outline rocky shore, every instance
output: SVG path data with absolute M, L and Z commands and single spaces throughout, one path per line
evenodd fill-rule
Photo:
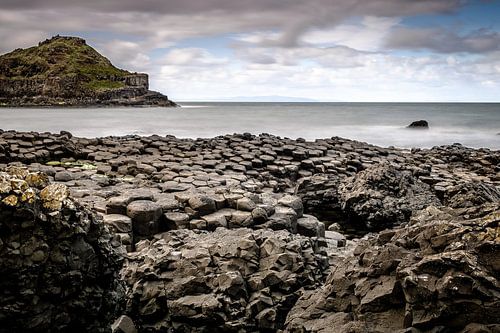
M 79 330 L 126 332 L 500 332 L 500 152 L 487 149 L 472 149 L 456 145 L 411 150 L 379 147 L 336 137 L 307 142 L 268 135 L 235 134 L 206 139 L 181 139 L 170 136 L 77 138 L 66 132 L 55 134 L 47 133 L 0 131 L 0 273 L 3 277 L 0 301 L 0 331 L 21 328 L 32 331 L 58 331 Z M 74 318 L 74 311 L 85 308 L 90 313 Z

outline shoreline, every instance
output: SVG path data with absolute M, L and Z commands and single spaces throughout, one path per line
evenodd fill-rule
M 279 140 L 288 141 L 306 140 L 308 142 L 325 141 L 323 140 L 339 139 L 348 142 L 352 142 L 364 145 L 376 147 L 383 149 L 392 149 L 404 151 L 419 150 L 430 150 L 442 147 L 458 145 L 468 149 L 479 150 L 489 150 L 493 152 L 499 152 L 500 148 L 487 147 L 483 146 L 473 146 L 458 142 L 446 144 L 438 144 L 427 146 L 400 146 L 396 144 L 384 145 L 361 140 L 348 138 L 344 136 L 336 136 L 310 139 L 301 137 L 293 138 L 271 133 L 257 133 L 253 132 L 248 134 L 258 137 L 261 136 L 269 136 L 274 137 Z M 208 140 L 235 135 L 241 135 L 236 132 L 215 135 L 199 136 L 187 136 L 170 134 L 142 133 L 98 135 L 73 135 L 73 131 L 61 130 L 61 132 L 71 133 L 72 137 L 84 140 L 100 140 L 108 138 L 116 139 L 127 138 L 170 137 L 179 140 L 190 140 L 194 141 L 201 140 Z M 56 135 L 58 131 L 39 131 L 27 130 L 5 129 L 0 128 L 0 133 L 40 133 Z M 382 127 L 389 127 L 392 129 L 418 133 L 423 130 L 425 135 L 429 129 L 424 130 L 420 129 L 409 128 L 406 126 L 379 126 Z M 493 135 L 495 137 L 500 135 L 500 132 Z M 146 106 L 145 109 L 151 108 Z
M 267 134 L 257 136 L 246 133 L 202 139 L 179 139 L 172 136 L 126 136 L 95 138 L 78 138 L 65 131 L 58 134 L 30 132 L 0 131 L 0 213 L 8 216 L 0 226 L 14 231 L 2 239 L 0 251 L 10 262 L 52 270 L 54 263 L 40 260 L 58 251 L 57 245 L 45 246 L 30 241 L 28 235 L 43 235 L 44 243 L 51 244 L 52 228 L 77 228 L 72 232 L 91 245 L 83 245 L 73 237 L 64 241 L 68 250 L 59 255 L 69 262 L 78 254 L 80 261 L 95 266 L 95 256 L 88 254 L 88 247 L 96 251 L 106 243 L 102 260 L 111 268 L 113 285 L 105 288 L 117 288 L 107 305 L 116 307 L 105 318 L 91 323 L 105 328 L 116 318 L 115 325 L 126 322 L 142 331 L 156 331 L 174 327 L 190 333 L 218 328 L 230 331 L 311 332 L 310 327 L 337 328 L 343 333 L 355 324 L 385 332 L 423 325 L 452 327 L 459 331 L 472 322 L 453 321 L 465 314 L 460 305 L 464 294 L 475 305 L 481 296 L 465 287 L 459 295 L 453 292 L 465 277 L 490 297 L 479 306 L 467 310 L 479 324 L 495 324 L 496 316 L 484 317 L 480 314 L 497 310 L 499 288 L 489 282 L 498 273 L 496 263 L 500 249 L 497 242 L 500 222 L 500 151 L 475 149 L 457 145 L 408 150 L 381 147 L 336 137 L 311 141 L 280 138 Z M 49 319 L 33 309 L 29 299 L 10 297 L 11 302 L 19 302 L 36 325 Z M 86 264 L 66 268 L 84 279 Z M 8 271 L 18 275 L 12 281 L 31 281 L 21 269 Z M 419 318 L 418 304 L 432 311 L 433 317 Z M 402 325 L 408 314 L 400 308 L 407 309 L 416 322 Z M 100 311 L 97 305 L 89 302 L 88 311 L 92 315 Z M 78 297 L 75 302 L 91 301 L 94 293 Z M 94 228 L 87 229 L 89 220 L 100 229 L 96 237 Z M 28 211 L 35 216 L 21 223 Z M 42 281 L 49 286 L 57 285 L 56 280 Z M 51 298 L 42 299 L 43 304 L 51 304 Z M 59 293 L 58 288 L 48 288 L 49 292 Z M 117 253 L 124 264 L 117 265 Z M 23 202 L 28 195 L 34 203 Z

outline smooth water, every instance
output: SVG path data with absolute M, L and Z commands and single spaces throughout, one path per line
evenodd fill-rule
M 309 140 L 338 136 L 363 141 L 382 146 L 415 147 L 429 147 L 457 142 L 467 146 L 500 149 L 500 104 L 495 103 L 481 104 L 449 103 L 210 103 L 187 103 L 180 108 L 0 108 L 0 128 L 6 130 L 58 132 L 65 129 L 80 137 L 95 137 L 132 134 L 145 135 L 155 134 L 194 138 L 201 137 L 212 137 L 225 134 L 248 132 L 255 134 L 268 133 L 291 138 L 301 137 Z M 414 130 L 405 128 L 411 121 L 426 119 L 430 125 L 430 130 Z

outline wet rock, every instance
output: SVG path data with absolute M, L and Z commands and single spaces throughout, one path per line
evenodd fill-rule
M 428 122 L 425 120 L 418 120 L 413 122 L 409 125 L 406 127 L 411 128 L 422 128 L 427 129 L 429 126 Z

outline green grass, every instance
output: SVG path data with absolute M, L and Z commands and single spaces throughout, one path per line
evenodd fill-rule
M 113 81 L 131 73 L 113 66 L 109 60 L 103 56 L 99 54 L 96 50 L 82 42 L 82 40 L 74 38 L 70 39 L 56 37 L 37 46 L 25 49 L 17 49 L 10 53 L 0 56 L 0 77 L 14 79 L 24 79 L 28 78 L 41 79 L 45 79 L 49 77 L 56 77 L 77 76 L 81 78 L 83 88 L 94 90 L 100 90 L 120 88 L 124 86 L 124 83 Z

